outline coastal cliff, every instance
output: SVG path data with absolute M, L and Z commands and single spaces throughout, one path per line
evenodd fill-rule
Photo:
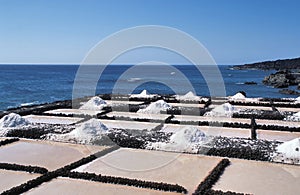
M 300 69 L 300 58 L 296 58 L 292 59 L 286 59 L 271 61 L 267 61 L 254 63 L 250 64 L 238 65 L 233 66 L 233 69 L 239 70 L 252 69 L 271 70 L 287 70 L 296 69 Z
M 233 69 L 238 70 L 256 69 L 263 70 L 277 70 L 277 72 L 265 77 L 262 81 L 263 84 L 266 85 L 272 86 L 276 88 L 287 88 L 285 89 L 279 90 L 279 93 L 296 95 L 300 94 L 300 92 L 296 91 L 297 90 L 288 89 L 290 85 L 291 86 L 298 86 L 297 89 L 300 90 L 300 58 L 295 58 L 293 59 L 288 59 L 272 61 L 267 61 L 250 64 L 239 65 L 233 66 Z

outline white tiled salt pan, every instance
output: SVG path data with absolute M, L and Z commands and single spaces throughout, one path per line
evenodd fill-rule
M 89 146 L 63 143 L 46 141 L 24 140 L 20 140 L 20 141 L 0 147 L 0 162 L 5 163 L 14 163 L 24 165 L 28 165 L 39 166 L 44 167 L 48 169 L 53 170 L 64 166 L 96 152 L 104 149 L 106 147 L 96 146 Z
M 158 126 L 160 124 L 158 123 L 142 122 L 132 121 L 114 120 L 108 120 L 100 119 L 100 120 L 103 124 L 109 128 L 117 128 L 124 129 L 141 130 L 150 130 Z
M 300 176 L 300 166 L 287 165 L 270 163 L 266 162 L 251 161 L 236 159 L 230 159 L 231 165 L 227 167 L 225 171 L 219 180 L 212 189 L 226 191 L 231 191 L 243 193 L 259 195 L 272 194 L 277 194 L 292 195 L 299 194 Z
M 131 104 L 134 105 L 138 105 L 144 103 L 143 101 L 125 101 L 111 100 L 104 100 L 108 103 L 106 104 L 113 105 L 119 105 L 126 104 L 124 105 L 128 104 L 127 105 Z
M 126 112 L 112 112 L 107 114 L 107 116 L 111 117 L 114 116 L 119 116 L 128 117 L 134 119 L 134 118 L 143 119 L 149 119 L 160 120 L 164 120 L 171 115 L 163 114 L 146 114 L 142 113 Z
M 8 190 L 13 187 L 17 186 L 30 180 L 38 177 L 41 174 L 36 174 L 19 171 L 4 170 L 0 170 L 0 193 L 4 191 Z
M 47 111 L 44 113 L 51 114 L 63 114 L 68 115 L 72 114 L 79 115 L 85 115 L 96 116 L 98 112 L 99 113 L 103 111 L 99 110 L 100 111 L 91 110 L 75 109 L 56 109 L 54 110 Z
M 207 135 L 216 136 L 229 137 L 250 138 L 251 136 L 251 131 L 250 129 L 240 128 L 217 127 L 209 126 L 194 126 L 202 131 Z M 289 141 L 296 138 L 300 137 L 300 132 L 285 132 L 281 131 L 261 130 L 257 130 L 257 138 L 259 139 L 263 139 L 273 141 L 271 140 L 285 141 Z M 163 128 L 162 127 L 162 131 L 167 132 L 175 132 L 185 127 L 185 125 L 171 124 L 165 124 Z
M 193 155 L 177 153 L 173 153 L 158 151 L 139 150 L 135 149 L 121 148 L 102 157 L 88 164 L 74 170 L 76 171 L 87 172 L 99 174 L 123 177 L 135 179 L 139 179 L 148 181 L 163 182 L 182 185 L 184 187 L 188 190 L 188 194 L 192 194 L 199 184 L 218 163 L 221 158 L 198 155 Z
M 79 195 L 80 194 L 97 195 L 101 194 L 106 195 L 116 195 L 120 194 L 137 195 L 175 195 L 179 193 L 166 192 L 155 190 L 135 187 L 122 185 L 118 185 L 103 183 L 84 180 L 59 177 L 41 185 L 36 188 L 32 189 L 25 194 L 32 195 L 49 194 L 75 194 Z
M 55 124 L 64 124 L 68 125 L 69 124 L 73 124 L 78 122 L 82 120 L 82 118 L 72 117 L 65 117 L 53 116 L 35 115 L 28 115 L 23 117 L 30 121 L 28 122 L 34 123 L 38 123 Z

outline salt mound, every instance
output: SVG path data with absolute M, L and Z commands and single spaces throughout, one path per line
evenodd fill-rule
M 137 113 L 154 114 L 160 114 L 160 111 L 167 111 L 165 110 L 169 109 L 173 107 L 167 103 L 163 100 L 159 100 L 157 101 L 150 104 L 150 105 L 143 109 L 138 110 Z
M 243 94 L 239 92 L 240 93 L 235 94 L 235 95 L 230 97 L 230 99 L 235 100 L 241 100 L 246 98 Z
M 293 121 L 297 122 L 300 121 L 300 112 L 298 112 L 296 113 L 291 116 L 288 116 L 284 119 L 288 121 Z
M 185 146 L 189 144 L 195 143 L 199 143 L 200 142 L 206 140 L 206 136 L 205 133 L 198 129 L 199 128 L 193 127 L 192 126 L 190 127 L 182 128 L 182 129 L 173 134 L 170 138 L 170 142 Z
M 150 93 L 146 90 L 144 90 L 139 94 L 143 96 L 150 95 Z
M 132 98 L 151 98 L 155 96 L 154 94 L 150 94 L 147 90 L 143 90 L 140 94 L 133 94 L 129 96 Z
M 166 143 L 160 142 L 152 143 L 148 143 L 147 145 L 147 149 L 154 149 L 168 151 L 182 152 L 197 153 L 200 146 L 205 144 L 209 142 L 210 140 L 201 130 L 196 127 L 191 126 L 187 126 L 174 133 L 170 138 L 170 141 Z
M 30 124 L 30 122 L 26 119 L 17 114 L 13 113 L 11 113 L 5 116 L 0 119 L 0 128 L 11 128 L 25 126 Z
M 107 104 L 106 101 L 105 101 L 99 97 L 95 96 L 97 97 L 92 97 L 90 100 L 80 107 L 80 109 L 85 110 L 102 110 L 105 106 L 106 108 Z
M 187 100 L 194 101 L 200 101 L 201 98 L 197 96 L 191 91 L 189 91 L 189 92 L 182 96 L 177 96 L 177 99 L 180 100 L 184 100 L 189 101 Z
M 238 112 L 234 107 L 234 106 L 229 103 L 225 103 L 216 107 L 211 111 L 204 114 L 204 116 L 221 116 L 230 117 L 234 114 L 232 113 Z
M 75 135 L 73 136 L 80 139 L 92 139 L 101 136 L 108 131 L 108 128 L 99 120 L 92 118 L 94 119 L 90 119 L 90 120 L 83 123 L 81 125 L 71 132 L 70 133 L 71 135 Z
M 300 103 L 300 96 L 296 98 L 295 101 L 296 103 Z
M 295 159 L 296 159 L 300 160 L 300 138 L 297 138 L 290 141 L 288 141 L 280 145 L 276 148 L 277 152 L 281 153 L 282 154 L 284 158 Z
M 100 140 L 105 137 L 108 132 L 109 129 L 99 120 L 93 118 L 83 123 L 79 126 L 69 133 L 65 134 L 48 134 L 45 139 L 48 139 L 56 141 L 72 142 L 84 144 L 92 144 L 95 140 Z

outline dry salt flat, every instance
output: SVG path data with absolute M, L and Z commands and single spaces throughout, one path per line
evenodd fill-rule
M 169 103 L 170 105 L 174 107 L 174 106 L 179 107 L 187 107 L 200 108 L 204 108 L 205 104 L 199 104 L 185 103 Z
M 68 115 L 72 114 L 83 115 L 96 116 L 98 112 L 99 114 L 101 111 L 90 110 L 76 109 L 56 109 L 54 110 L 47 111 L 44 113 L 49 114 L 63 114 Z
M 226 117 L 206 116 L 201 116 L 183 115 L 175 115 L 174 120 L 183 121 L 207 121 L 211 122 L 215 121 L 220 122 L 234 122 L 249 123 L 252 121 L 249 119 L 234 118 Z
M 250 138 L 251 136 L 250 129 L 240 128 L 219 127 L 207 126 L 194 126 L 194 127 L 198 128 L 202 131 L 207 135 L 212 136 L 219 136 L 232 138 L 236 137 L 243 138 Z M 282 141 L 287 141 L 300 137 L 300 132 L 289 132 L 265 130 L 259 130 L 258 128 L 257 133 L 257 138 L 259 139 L 263 139 L 271 141 L 275 140 Z M 161 131 L 166 132 L 170 132 L 174 133 L 187 126 L 192 126 L 194 125 L 187 125 L 169 124 L 165 124 L 162 129 Z
M 272 107 L 258 106 L 245 106 L 239 105 L 235 105 L 233 106 L 237 109 L 249 109 L 262 110 L 271 111 L 272 109 Z M 299 112 L 300 110 L 300 108 L 295 108 L 281 107 L 277 107 L 275 108 L 279 110 L 277 111 L 284 111 Z
M 106 101 L 108 105 L 125 105 L 123 104 L 127 105 L 131 104 L 134 105 L 138 105 L 144 103 L 143 101 L 126 101 L 122 100 L 124 101 L 118 100 L 104 100 Z
M 286 132 L 282 131 L 264 130 L 259 130 L 258 128 L 257 133 L 257 138 L 259 139 L 263 139 L 273 141 L 271 140 L 284 141 L 289 141 L 293 139 L 298 138 L 300 137 L 300 132 Z
M 116 117 L 128 117 L 132 119 L 138 118 L 139 119 L 148 119 L 152 120 L 150 119 L 157 120 L 164 120 L 170 116 L 171 115 L 163 114 L 146 114 L 142 113 L 126 112 L 120 112 L 114 111 L 107 114 L 107 116 L 111 117 L 115 116 Z
M 246 129 L 238 128 L 218 127 L 208 126 L 199 126 L 187 125 L 169 124 L 165 124 L 162 129 L 163 132 L 171 132 L 173 133 L 178 131 L 183 128 L 188 126 L 192 126 L 196 128 L 198 128 L 206 134 L 212 136 L 234 137 L 249 138 L 250 136 L 250 130 Z
M 37 123 L 54 124 L 63 124 L 67 125 L 76 123 L 84 119 L 76 117 L 65 117 L 53 116 L 35 115 L 28 115 L 26 116 L 22 117 L 26 119 L 31 123 Z
M 34 179 L 41 175 L 40 174 L 36 174 L 24 172 L 18 171 L 4 170 L 0 170 L 0 193 L 4 191 L 8 190 L 13 187 L 21 184 L 33 179 Z
M 100 119 L 101 122 L 110 129 L 112 128 L 121 129 L 141 130 L 151 130 L 161 124 L 157 123 L 143 122 L 132 121 L 114 120 L 108 120 Z
M 181 115 L 175 115 L 174 120 L 183 121 L 207 121 L 211 122 L 215 121 L 220 122 L 230 122 L 234 123 L 235 122 L 242 123 L 246 123 L 250 124 L 251 120 L 249 119 L 239 118 L 221 117 L 217 117 L 199 116 Z M 259 119 L 255 119 L 256 123 L 262 125 L 276 125 L 283 126 L 296 127 L 300 127 L 300 123 L 298 122 L 285 121 L 277 120 L 271 120 Z
M 276 108 L 280 111 L 287 111 L 296 112 L 300 112 L 300 108 L 288 108 L 282 107 L 278 107 Z
M 105 147 L 97 146 L 91 146 L 79 145 L 64 143 L 46 141 L 42 141 L 21 139 L 20 141 L 0 147 L 0 162 L 5 163 L 14 163 L 24 165 L 29 165 L 45 167 L 49 170 L 54 170 L 63 166 L 71 163 L 91 154 L 101 150 L 105 149 Z
M 239 105 L 235 105 L 233 106 L 237 109 L 247 109 L 262 110 L 271 111 L 272 109 L 272 107 L 258 106 L 245 106 Z
M 59 178 L 51 180 L 51 181 L 43 184 L 36 188 L 32 189 L 24 194 L 33 195 L 38 195 L 42 194 L 46 195 L 59 194 L 82 194 L 97 195 L 101 194 L 108 195 L 127 194 L 134 195 L 174 195 L 179 193 L 165 192 L 156 190 L 140 188 L 129 186 L 122 185 L 118 185 L 103 183 L 90 181 L 75 179 L 59 177 Z
M 139 179 L 148 181 L 163 182 L 182 185 L 188 190 L 188 194 L 192 194 L 199 184 L 218 163 L 222 159 L 217 157 L 211 157 L 199 155 L 193 155 L 178 153 L 174 153 L 158 151 L 153 151 L 123 148 L 110 153 L 76 169 L 74 171 L 84 172 L 123 177 L 135 179 Z
M 212 189 L 226 191 L 231 191 L 243 193 L 259 195 L 272 194 L 277 194 L 292 195 L 299 194 L 300 176 L 300 166 L 287 165 L 271 163 L 255 161 L 244 160 L 236 159 L 230 159 L 231 165 L 227 167 L 225 171 L 219 180 Z

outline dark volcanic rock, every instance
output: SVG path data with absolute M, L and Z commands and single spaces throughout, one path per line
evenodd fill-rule
M 273 86 L 276 88 L 288 88 L 289 84 L 285 82 L 281 82 L 283 83 L 280 82 L 278 83 L 277 83 Z
M 257 85 L 257 83 L 253 81 L 249 81 L 251 82 L 246 82 L 243 84 L 248 85 Z
M 267 61 L 255 63 L 250 64 L 238 65 L 234 66 L 233 68 L 237 70 L 253 69 L 270 70 L 276 70 L 295 69 L 300 69 L 300 58 L 296 58 L 292 59 L 288 59 L 272 61 Z
M 294 95 L 299 95 L 300 93 L 296 91 L 288 89 L 283 89 L 278 91 L 283 94 Z
M 290 71 L 284 70 L 286 71 L 279 71 L 275 73 L 265 77 L 263 81 L 264 84 L 267 85 L 271 85 L 275 87 L 276 88 L 286 88 L 291 85 L 296 85 L 298 81 L 298 77 L 297 79 Z

